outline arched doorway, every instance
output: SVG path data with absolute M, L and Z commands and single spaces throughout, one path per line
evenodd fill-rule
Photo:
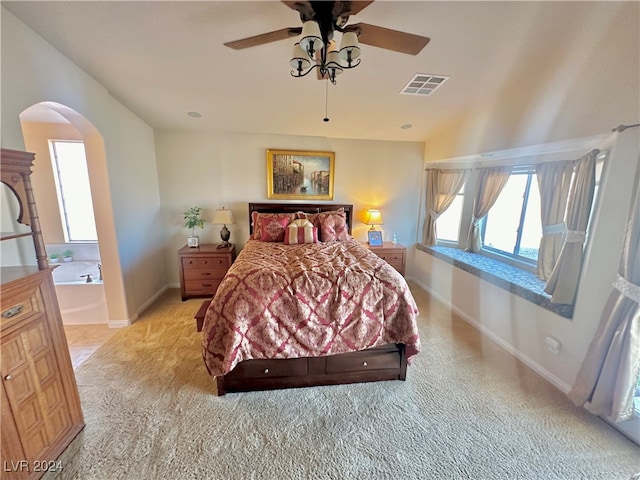
M 127 325 L 128 314 L 115 232 L 105 148 L 103 137 L 92 123 L 74 110 L 54 102 L 41 102 L 26 109 L 19 115 L 26 150 L 36 153 L 36 160 L 32 177 L 45 243 L 49 242 L 58 245 L 66 242 L 61 235 L 62 229 L 49 146 L 49 140 L 68 140 L 80 142 L 84 145 L 97 237 L 98 256 L 95 267 L 100 263 L 100 271 L 95 270 L 92 279 L 97 275 L 103 279 L 104 313 L 100 313 L 98 287 L 92 296 L 85 290 L 92 308 L 76 304 L 68 307 L 76 314 L 75 323 L 84 316 L 86 323 L 107 323 L 114 327 Z M 77 247 L 88 250 L 86 245 Z M 100 314 L 104 318 L 93 318 Z M 70 297 L 78 297 L 74 293 Z M 96 281 L 96 287 L 100 284 Z

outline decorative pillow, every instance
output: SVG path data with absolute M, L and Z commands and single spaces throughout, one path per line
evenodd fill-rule
M 293 214 L 265 214 L 256 212 L 252 212 L 253 235 L 252 239 L 271 242 L 280 242 L 284 241 L 285 231 L 286 227 L 293 218 Z
M 290 222 L 285 231 L 284 243 L 290 245 L 298 244 L 315 243 L 319 242 L 317 234 L 318 230 L 309 220 L 303 219 L 297 219 Z
M 309 213 L 300 211 L 295 213 L 295 218 L 298 219 L 305 219 L 309 221 L 315 226 L 317 226 L 316 223 L 317 213 Z
M 317 215 L 315 225 L 320 229 L 320 240 L 323 242 L 346 241 L 349 236 L 346 221 L 346 215 L 343 208 L 338 209 L 340 210 L 334 211 L 322 212 Z

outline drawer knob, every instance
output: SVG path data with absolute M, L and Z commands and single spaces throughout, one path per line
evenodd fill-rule
M 369 365 L 368 364 L 365 360 L 363 363 L 363 367 L 364 365 L 365 367 Z
M 268 374 L 269 373 L 269 369 L 267 367 L 264 371 L 265 374 Z
M 7 381 L 9 381 L 13 379 L 13 375 L 12 374 L 8 374 L 3 378 Z

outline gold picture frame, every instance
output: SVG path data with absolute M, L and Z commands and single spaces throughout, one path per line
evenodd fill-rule
M 280 150 L 271 149 L 267 151 L 267 199 L 276 199 L 319 200 L 333 200 L 334 194 L 334 174 L 335 152 L 318 151 Z

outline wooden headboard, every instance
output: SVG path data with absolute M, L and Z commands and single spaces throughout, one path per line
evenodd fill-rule
M 253 227 L 251 221 L 252 212 L 265 213 L 295 213 L 301 211 L 307 213 L 317 213 L 336 210 L 340 208 L 344 209 L 346 216 L 348 231 L 350 235 L 352 231 L 353 211 L 353 204 L 347 204 L 294 203 L 249 203 L 249 230 L 251 235 L 253 232 Z

